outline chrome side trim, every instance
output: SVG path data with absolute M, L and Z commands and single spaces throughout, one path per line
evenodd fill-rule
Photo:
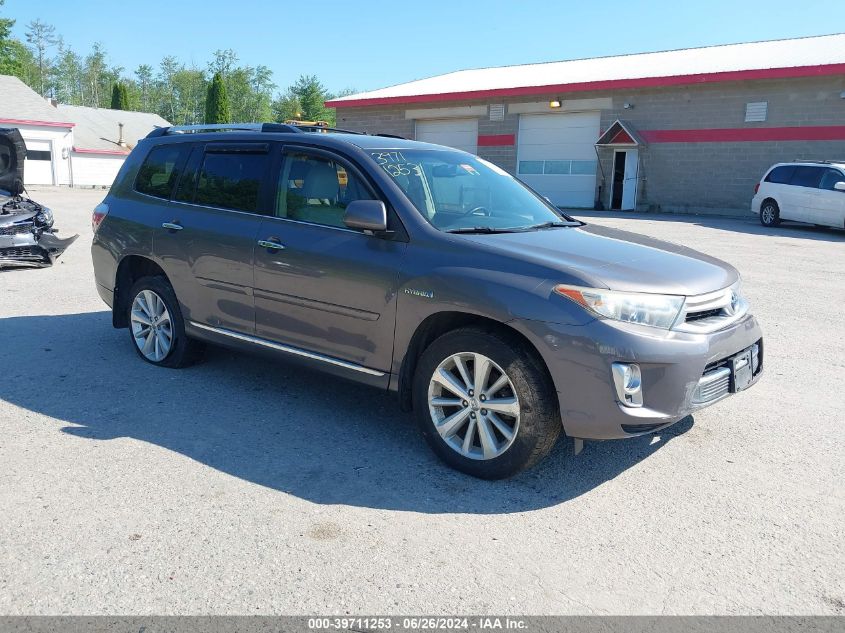
M 351 370 L 379 377 L 384 376 L 385 372 L 376 370 L 321 354 L 286 345 L 276 343 L 260 338 L 228 330 L 190 321 L 189 324 L 193 327 L 271 349 L 323 362 Z

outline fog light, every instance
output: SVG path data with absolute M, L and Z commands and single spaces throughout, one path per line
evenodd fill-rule
M 624 405 L 630 407 L 641 407 L 643 403 L 642 390 L 641 370 L 637 364 L 621 363 L 615 361 L 612 365 L 612 373 L 618 400 Z

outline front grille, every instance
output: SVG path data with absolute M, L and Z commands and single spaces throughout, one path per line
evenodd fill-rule
M 750 374 L 755 377 L 761 372 L 763 359 L 763 343 L 761 338 L 749 348 L 733 355 L 711 363 L 706 366 L 704 372 L 697 385 L 692 397 L 692 405 L 698 405 L 712 402 L 732 392 L 743 388 L 743 384 L 737 385 L 731 383 L 736 381 L 736 375 L 732 376 L 732 367 L 736 373 L 750 364 Z M 743 356 L 750 350 L 751 353 L 747 363 L 743 364 Z
M 42 249 L 35 247 L 23 246 L 25 247 L 18 247 L 0 248 L 0 259 L 5 258 L 25 258 L 44 259 L 44 255 Z
M 717 309 L 705 310 L 704 311 L 688 313 L 686 315 L 685 322 L 696 321 L 709 318 L 714 317 L 724 316 L 724 311 L 721 307 Z
M 746 301 L 737 294 L 739 288 L 735 285 L 715 292 L 694 296 L 690 296 L 685 299 L 682 317 L 673 329 L 694 333 L 710 333 L 725 328 L 741 319 L 747 313 L 748 305 Z
M 32 222 L 27 222 L 25 223 L 16 224 L 4 227 L 0 227 L 0 235 L 15 235 L 28 233 L 32 232 L 33 226 L 34 226 Z
M 730 381 L 731 375 L 730 368 L 723 366 L 710 370 L 703 374 L 697 386 L 692 399 L 692 404 L 702 404 L 710 402 L 722 397 L 730 393 Z

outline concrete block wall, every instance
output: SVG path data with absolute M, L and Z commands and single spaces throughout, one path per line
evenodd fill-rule
M 342 108 L 338 110 L 338 126 L 361 131 L 389 133 L 414 138 L 415 121 L 405 118 L 406 108 L 450 107 L 496 103 L 523 103 L 528 101 L 575 100 L 611 97 L 613 107 L 601 111 L 601 127 L 604 131 L 618 118 L 630 122 L 637 131 L 818 126 L 845 126 L 845 75 L 836 76 L 750 81 L 605 92 L 585 92 L 504 98 L 487 101 L 459 101 L 373 107 Z M 821 141 L 777 141 L 648 143 L 640 152 L 639 208 L 643 210 L 716 213 L 746 213 L 757 181 L 769 166 L 777 162 L 799 159 L 845 158 L 845 140 Z M 515 174 L 517 155 L 517 145 L 479 146 L 479 155 Z M 507 113 L 503 121 L 490 121 L 488 116 L 479 117 L 479 136 L 518 134 L 519 115 Z M 597 181 L 603 203 L 609 207 L 609 182 L 612 175 L 612 150 L 604 149 L 599 151 L 600 165 Z M 767 121 L 754 123 L 745 123 L 746 103 L 766 100 L 768 104 Z M 629 109 L 622 107 L 626 102 L 634 106 Z

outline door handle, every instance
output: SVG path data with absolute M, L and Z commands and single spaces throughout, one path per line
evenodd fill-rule
M 173 231 L 178 231 L 183 229 L 184 227 L 177 223 L 165 222 L 161 224 L 161 227 Z
M 277 250 L 281 250 L 285 249 L 285 246 L 277 241 L 263 240 L 259 240 L 257 244 L 263 248 Z

